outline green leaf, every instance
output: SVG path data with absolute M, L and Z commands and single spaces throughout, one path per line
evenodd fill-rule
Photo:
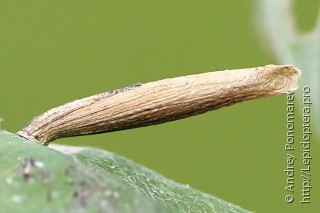
M 54 150 L 5 131 L 0 131 L 0 207 L 5 212 L 140 212 L 225 212 L 250 212 L 235 205 L 196 190 L 187 185 L 181 185 L 165 178 L 159 174 L 120 156 L 101 150 L 90 148 L 83 148 L 60 146 L 54 145 L 55 149 L 64 150 L 64 152 Z
M 1 212 L 105 212 L 171 212 L 166 208 L 158 204 L 154 201 L 135 190 L 111 174 L 96 168 L 85 165 L 71 156 L 61 153 L 39 144 L 29 141 L 10 133 L 4 131 L 0 131 L 0 190 Z

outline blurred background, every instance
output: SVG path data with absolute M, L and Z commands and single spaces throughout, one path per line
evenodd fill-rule
M 10 1 L 0 0 L 0 7 L 0 116 L 4 121 L 2 128 L 13 133 L 22 128 L 35 116 L 49 109 L 76 99 L 126 86 L 138 82 L 147 82 L 165 78 L 225 69 L 251 67 L 282 62 L 274 52 L 271 44 L 272 40 L 265 34 L 263 21 L 259 22 L 261 12 L 256 8 L 264 6 L 257 1 L 216 0 L 210 1 L 80 1 Z M 302 184 L 299 173 L 301 166 L 301 148 L 298 141 L 301 136 L 301 100 L 297 98 L 296 125 L 296 156 L 295 203 L 288 204 L 284 201 L 286 181 L 285 170 L 287 151 L 283 150 L 286 142 L 286 95 L 243 103 L 199 116 L 161 125 L 99 135 L 64 139 L 56 142 L 62 144 L 98 147 L 121 155 L 156 171 L 167 177 L 251 210 L 259 212 L 316 212 L 320 207 L 319 199 L 320 193 L 319 144 L 315 133 L 312 138 L 312 160 L 311 167 L 312 179 L 311 204 L 300 204 Z M 296 26 L 302 33 L 310 31 L 315 27 L 320 1 L 316 0 L 300 1 L 296 0 L 291 6 Z M 278 15 L 277 11 L 266 11 L 270 18 Z M 320 56 L 313 55 L 317 61 Z

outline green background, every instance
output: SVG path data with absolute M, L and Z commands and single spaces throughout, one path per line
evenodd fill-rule
M 15 133 L 35 116 L 51 108 L 76 99 L 122 87 L 138 82 L 147 82 L 159 79 L 223 69 L 251 67 L 278 62 L 264 44 L 268 41 L 259 38 L 255 27 L 254 4 L 258 1 L 220 1 L 56 1 L 8 1 L 0 0 L 0 80 L 1 86 L 0 115 L 5 121 L 2 128 Z M 99 147 L 124 156 L 161 173 L 167 177 L 241 206 L 259 212 L 316 212 L 320 207 L 318 200 L 320 195 L 319 148 L 316 143 L 312 150 L 313 159 L 312 164 L 313 189 L 311 196 L 312 204 L 299 204 L 301 182 L 297 176 L 295 187 L 295 204 L 288 204 L 284 201 L 286 181 L 284 171 L 286 164 L 286 153 L 284 146 L 286 139 L 286 96 L 282 96 L 248 102 L 183 120 L 156 126 L 98 135 L 65 139 L 56 142 L 64 144 Z M 297 1 L 294 7 L 299 28 L 305 31 L 313 28 L 319 1 Z M 296 170 L 301 169 L 297 163 Z M 298 126 L 297 133 L 302 130 Z

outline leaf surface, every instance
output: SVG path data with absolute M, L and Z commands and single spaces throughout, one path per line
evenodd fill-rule
M 70 147 L 63 146 L 64 152 L 54 150 L 5 131 L 0 131 L 0 202 L 1 210 L 13 212 L 135 212 L 141 213 L 146 212 L 150 213 L 157 212 L 250 212 L 235 205 L 194 189 L 187 185 L 183 185 L 170 180 L 155 172 L 120 156 L 99 149 Z

